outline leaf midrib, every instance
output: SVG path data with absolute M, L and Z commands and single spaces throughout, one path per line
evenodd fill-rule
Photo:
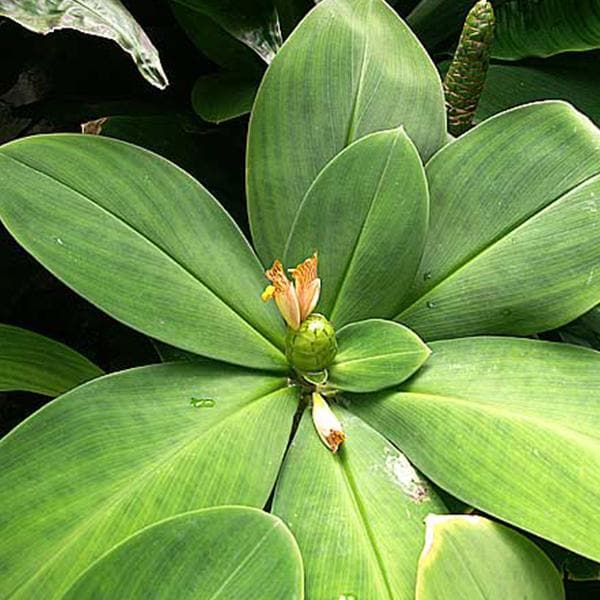
M 9 154 L 3 153 L 0 156 L 5 157 L 34 172 L 41 176 L 50 180 L 56 184 L 65 188 L 93 206 L 98 210 L 103 212 L 113 218 L 140 238 L 146 243 L 163 255 L 186 274 L 215 297 L 226 309 L 252 329 L 257 335 L 263 339 L 280 354 L 282 353 L 275 343 L 262 332 L 258 328 L 255 324 L 250 322 L 234 309 L 224 298 L 192 272 L 188 268 L 161 246 L 120 216 L 100 204 L 92 198 L 88 196 L 52 175 L 48 174 Z
M 351 501 L 355 512 L 358 518 L 357 521 L 361 524 L 363 532 L 367 539 L 374 555 L 375 561 L 383 581 L 388 599 L 393 600 L 394 596 L 392 590 L 384 564 L 374 535 L 369 525 L 369 521 L 364 508 L 356 485 L 349 469 L 347 471 L 345 460 L 340 456 L 338 460 L 339 470 L 348 491 L 348 495 Z
M 478 249 L 458 264 L 447 274 L 434 285 L 426 291 L 420 294 L 413 302 L 394 317 L 394 321 L 400 321 L 417 305 L 434 292 L 447 281 L 467 268 L 508 238 L 519 231 L 538 218 L 541 218 L 546 212 L 551 210 L 566 197 L 578 190 L 578 188 L 583 187 L 593 182 L 593 180 L 600 178 L 600 173 L 595 173 L 555 197 L 543 207 L 532 213 L 527 214 L 523 218 L 502 231 L 486 245 Z
M 366 357 L 344 360 L 343 359 L 337 360 L 332 364 L 331 368 L 336 367 L 344 367 L 349 364 L 353 364 L 357 363 L 366 362 L 393 357 L 400 357 L 410 355 L 418 355 L 423 352 L 420 350 L 408 350 L 410 351 L 398 352 L 392 352 L 384 354 L 370 355 Z
M 141 471 L 133 480 L 124 475 L 121 481 L 130 481 L 129 485 L 118 486 L 116 492 L 103 500 L 90 517 L 86 519 L 73 530 L 66 539 L 60 541 L 60 550 L 51 549 L 51 558 L 43 562 L 35 572 L 22 583 L 17 585 L 6 597 L 10 598 L 17 594 L 21 589 L 30 585 L 42 573 L 59 559 L 65 551 L 78 541 L 94 521 L 108 512 L 122 500 L 131 496 L 133 491 L 162 467 L 169 464 L 176 456 L 221 427 L 231 419 L 262 401 L 287 388 L 277 383 L 274 390 L 269 392 L 263 392 L 255 398 L 247 401 L 243 406 L 238 407 L 215 423 L 199 435 L 194 429 L 179 443 L 171 450 L 157 460 L 152 460 L 147 462 L 152 468 Z M 78 574 L 72 579 L 71 583 L 77 579 Z M 129 532 L 122 539 L 134 533 Z M 103 555 L 102 551 L 96 558 Z M 119 543 L 115 542 L 113 546 Z

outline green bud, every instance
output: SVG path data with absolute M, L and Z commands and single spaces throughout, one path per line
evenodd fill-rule
M 493 37 L 495 19 L 492 4 L 486 0 L 479 0 L 470 11 L 466 19 L 459 43 L 444 81 L 444 89 L 447 111 L 449 132 L 454 135 L 460 135 L 469 129 L 472 125 L 477 106 L 482 93 L 488 68 Z
M 323 370 L 331 364 L 337 352 L 337 344 L 334 327 L 322 314 L 313 313 L 302 322 L 298 330 L 289 330 L 286 341 L 286 351 L 287 357 L 292 366 L 301 372 L 315 372 Z

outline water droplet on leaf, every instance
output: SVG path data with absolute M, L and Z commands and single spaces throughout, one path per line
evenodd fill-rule
M 433 301 L 427 301 L 426 304 L 427 308 L 429 308 L 431 309 L 436 307 L 436 303 Z
M 431 279 L 432 278 L 432 274 L 431 271 L 428 271 L 424 273 L 423 277 L 424 281 L 427 281 Z
M 210 408 L 215 406 L 215 400 L 210 398 L 192 398 L 190 402 L 191 406 L 195 408 Z
M 347 594 L 342 594 L 340 595 L 338 600 L 357 600 L 357 596 L 351 593 L 345 593 Z

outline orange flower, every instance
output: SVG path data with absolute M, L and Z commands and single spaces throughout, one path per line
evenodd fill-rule
M 307 259 L 290 271 L 295 283 L 291 282 L 286 275 L 281 262 L 275 259 L 272 267 L 265 273 L 267 278 L 271 281 L 271 285 L 267 286 L 261 296 L 262 300 L 266 302 L 272 298 L 274 299 L 280 312 L 291 329 L 297 330 L 302 322 L 312 313 L 319 299 L 321 282 L 317 275 L 317 253 Z

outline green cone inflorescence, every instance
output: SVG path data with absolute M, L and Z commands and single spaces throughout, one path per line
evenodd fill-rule
M 314 372 L 321 371 L 331 364 L 337 352 L 337 343 L 334 329 L 331 323 L 321 314 L 315 313 L 309 316 L 302 323 L 298 330 L 289 329 L 286 341 L 286 351 L 289 362 L 295 369 L 301 372 Z
M 479 0 L 467 15 L 459 43 L 444 81 L 444 90 L 446 103 L 449 132 L 454 135 L 460 135 L 471 127 L 475 113 L 483 88 L 488 67 L 495 23 L 493 8 L 490 2 L 486 0 Z

